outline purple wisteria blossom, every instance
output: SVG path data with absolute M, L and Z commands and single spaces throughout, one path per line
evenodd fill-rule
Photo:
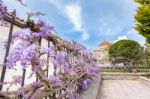
M 97 78 L 99 74 L 99 68 L 100 70 L 99 66 L 95 65 L 87 67 L 85 73 L 86 71 L 87 75 L 93 79 Z
M 16 40 L 28 41 L 32 41 L 33 39 L 33 35 L 31 34 L 33 34 L 31 30 L 27 28 L 25 29 L 21 30 L 23 31 L 14 32 L 12 36 L 13 39 Z
M 34 82 L 28 85 L 31 87 L 37 88 L 41 87 L 41 82 Z
M 46 47 L 41 47 L 40 53 L 41 51 L 42 54 L 46 54 L 50 57 L 54 57 L 54 52 L 55 54 L 54 50 L 54 47 L 48 47 L 50 48 Z
M 43 59 L 39 60 L 36 60 L 36 64 L 38 65 L 34 65 L 32 68 L 32 72 L 34 72 L 34 73 L 39 71 L 43 69 L 42 68 L 45 64 L 45 60 L 41 60 Z
M 44 21 L 43 20 L 39 20 L 38 22 L 38 26 L 42 28 L 43 27 L 44 28 L 45 26 L 46 31 L 48 29 L 49 30 L 53 30 L 54 28 L 55 27 L 48 24 Z
M 30 29 L 23 29 L 23 30 L 18 32 L 14 32 L 12 38 L 16 40 L 18 39 L 21 40 L 27 40 L 25 41 L 30 40 L 30 37 L 32 33 Z
M 22 76 L 15 76 L 14 78 L 14 82 L 17 84 L 21 84 L 22 82 Z
M 33 61 L 37 59 L 38 55 L 38 53 L 37 53 L 39 50 L 39 46 L 35 44 L 31 44 L 33 45 L 29 45 L 25 50 L 24 48 L 23 55 L 24 57 L 22 58 L 29 60 L 29 61 Z
M 67 62 L 66 57 L 67 53 L 62 51 L 60 52 L 59 52 L 56 54 L 55 55 L 52 61 L 53 61 L 54 66 L 57 68 L 61 66 L 67 66 Z
M 87 79 L 83 81 L 81 85 L 82 87 L 82 89 L 83 91 L 87 89 L 92 82 L 92 80 L 88 79 Z
M 55 76 L 53 75 L 49 77 L 49 79 L 53 84 L 54 86 L 63 88 L 64 86 L 62 82 L 58 76 Z
M 14 32 L 12 38 L 15 40 L 32 41 L 35 41 L 40 39 L 41 38 L 49 38 L 47 37 L 51 36 L 50 31 L 51 30 L 53 29 L 51 27 L 46 25 L 43 23 L 43 25 L 40 25 L 41 27 L 40 26 L 41 30 L 40 32 L 33 32 L 29 29 L 28 28 L 21 30 L 23 31 Z
M 24 87 L 20 87 L 17 91 L 18 94 L 23 96 L 24 99 L 27 99 L 26 91 Z
M 4 4 L 2 0 L 0 0 L 0 21 L 6 13 L 7 12 L 7 8 Z
M 70 99 L 79 99 L 79 94 L 71 90 L 69 91 L 68 92 L 67 98 Z
M 7 61 L 6 66 L 10 69 L 14 68 L 15 64 L 16 66 L 16 62 L 18 62 L 21 58 L 22 51 L 22 47 L 21 46 L 17 46 L 17 47 L 13 49 L 9 56 L 7 57 Z
M 7 61 L 6 66 L 11 69 L 15 67 L 17 63 L 20 63 L 20 66 L 22 66 L 22 68 L 27 68 L 27 66 L 32 66 L 32 71 L 31 75 L 36 73 L 41 70 L 44 75 L 45 71 L 46 59 L 41 57 L 41 56 L 48 55 L 50 60 L 53 64 L 56 71 L 54 75 L 49 76 L 48 81 L 52 83 L 51 84 L 53 89 L 49 89 L 52 90 L 56 88 L 60 91 L 64 89 L 65 89 L 64 93 L 60 94 L 61 95 L 57 97 L 60 97 L 65 94 L 67 98 L 68 99 L 78 99 L 79 93 L 77 88 L 80 88 L 81 92 L 87 89 L 93 80 L 98 77 L 99 71 L 99 67 L 94 60 L 93 56 L 92 55 L 89 51 L 87 51 L 85 47 L 81 45 L 76 42 L 72 42 L 74 50 L 72 50 L 73 52 L 74 57 L 73 58 L 72 57 L 73 61 L 72 63 L 69 58 L 69 54 L 64 51 L 58 51 L 57 47 L 62 45 L 54 45 L 54 47 L 50 46 L 49 48 L 47 47 L 43 47 L 38 44 L 39 39 L 47 39 L 52 36 L 51 32 L 53 29 L 53 27 L 49 25 L 45 22 L 44 21 L 40 21 L 39 20 L 38 25 L 40 28 L 40 32 L 34 32 L 29 29 L 23 29 L 22 31 L 13 33 L 13 37 L 14 45 L 16 44 L 18 46 L 13 46 L 13 48 L 7 58 Z M 42 84 L 39 79 L 39 81 L 38 82 L 34 82 L 28 85 L 31 89 L 32 88 L 40 89 Z M 23 88 L 21 88 L 17 91 L 26 99 L 28 99 L 28 91 Z M 21 82 L 19 76 L 16 80 L 16 82 Z M 69 85 L 68 81 L 69 82 L 71 83 Z M 17 43 L 14 42 L 18 41 L 17 42 Z M 66 79 L 66 81 L 63 80 Z M 46 88 L 44 87 L 42 87 L 42 88 Z M 78 53 L 77 55 L 75 54 Z
M 43 20 L 39 20 L 38 23 L 39 28 L 40 26 L 40 32 L 39 33 L 41 38 L 45 38 L 46 39 L 51 36 L 51 32 L 54 28 L 54 27 L 48 24 L 44 21 Z
M 23 99 L 29 99 L 29 98 L 30 95 L 27 95 L 28 90 L 25 88 L 28 87 L 29 88 L 40 88 L 42 86 L 41 83 L 42 82 L 33 82 L 27 85 L 26 86 L 26 87 L 23 87 L 19 88 L 17 92 L 19 95 L 23 96 Z M 30 98 L 30 99 L 34 99 L 35 98 Z
M 2 0 L 0 0 L 0 27 L 8 27 L 7 21 L 6 23 L 3 19 L 3 18 L 7 12 L 7 8 L 4 4 Z
M 76 42 L 77 41 L 72 41 L 72 43 L 74 46 L 74 51 L 79 52 L 83 50 L 86 50 L 86 48 L 82 45 Z

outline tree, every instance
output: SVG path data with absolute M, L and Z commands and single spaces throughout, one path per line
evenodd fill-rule
M 150 57 L 148 53 L 149 53 L 150 53 L 150 0 L 136 0 L 134 1 L 140 4 L 140 6 L 138 8 L 137 12 L 135 16 L 135 19 L 137 23 L 135 27 L 135 31 L 136 29 L 139 33 L 140 34 L 144 37 L 146 38 L 146 43 L 147 41 L 146 47 L 147 45 L 147 51 L 149 52 L 146 53 L 146 57 L 147 55 L 145 62 L 146 60 L 149 65 L 149 62 L 150 58 L 148 57 Z
M 139 61 L 143 56 L 143 48 L 136 42 L 132 40 L 121 40 L 111 45 L 108 51 L 110 58 L 114 61 L 112 62 L 118 63 L 123 62 L 126 66 L 126 63 L 131 63 L 132 66 L 134 61 Z
M 135 27 L 135 31 L 136 29 L 139 33 L 140 34 L 145 37 L 148 43 L 150 43 L 150 0 L 136 0 L 134 1 L 140 4 L 140 6 L 138 8 L 137 12 L 135 16 L 135 19 L 137 23 Z

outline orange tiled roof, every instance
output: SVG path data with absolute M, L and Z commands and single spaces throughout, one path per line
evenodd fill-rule
M 99 46 L 104 46 L 112 44 L 107 41 L 104 41 L 100 43 Z

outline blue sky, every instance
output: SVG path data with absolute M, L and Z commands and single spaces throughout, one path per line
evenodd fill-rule
M 41 17 L 45 20 L 50 24 L 54 26 L 56 31 L 57 31 L 59 36 L 70 41 L 75 40 L 81 43 L 90 49 L 95 49 L 99 46 L 98 45 L 100 42 L 105 40 L 113 43 L 115 41 L 122 39 L 130 39 L 138 41 L 142 46 L 146 40 L 136 32 L 133 28 L 135 24 L 134 19 L 135 12 L 138 6 L 137 4 L 133 2 L 135 0 L 24 0 L 28 7 L 24 7 L 13 1 L 16 1 L 14 0 L 3 0 L 4 2 L 8 7 L 9 11 L 11 11 L 14 9 L 18 10 L 17 11 L 17 15 L 23 19 L 27 19 L 26 12 L 35 12 L 39 11 L 47 14 L 45 15 L 47 16 Z

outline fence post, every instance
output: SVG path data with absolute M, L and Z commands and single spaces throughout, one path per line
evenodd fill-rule
M 25 79 L 26 69 L 23 69 L 22 82 L 21 86 L 24 86 Z
M 7 44 L 6 49 L 4 60 L 3 64 L 4 63 L 2 70 L 1 79 L 1 83 L 5 82 L 4 81 L 6 70 L 6 64 L 5 64 L 7 61 L 7 57 L 9 54 L 11 42 L 13 29 L 14 25 L 14 23 L 16 15 L 16 10 L 14 10 L 12 17 L 12 22 L 10 26 L 9 35 Z M 0 90 L 2 90 L 3 86 L 4 85 L 0 85 Z

